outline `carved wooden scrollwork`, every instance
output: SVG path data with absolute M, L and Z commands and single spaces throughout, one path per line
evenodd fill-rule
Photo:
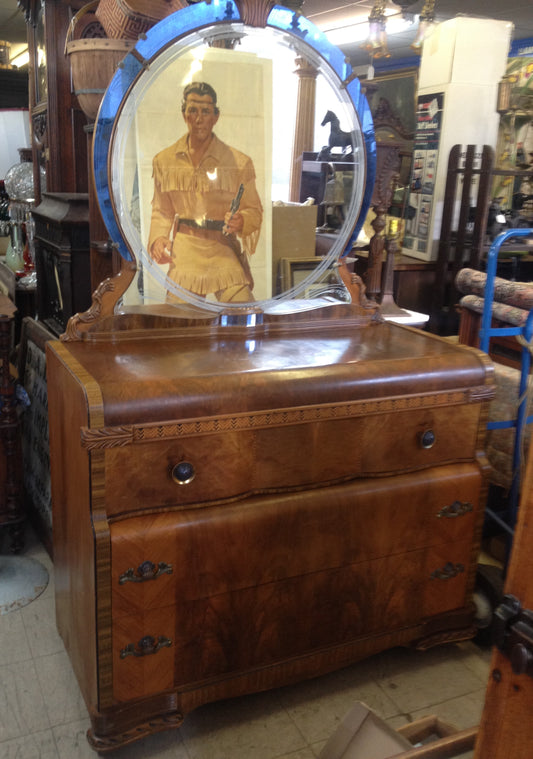
M 38 149 L 43 149 L 48 142 L 47 137 L 48 119 L 48 115 L 46 110 L 37 111 L 35 108 L 32 115 L 33 139 Z
M 384 98 L 380 98 L 375 113 L 373 114 L 374 120 L 374 126 L 376 130 L 382 127 L 393 128 L 404 140 L 413 140 L 413 133 L 406 129 L 403 123 L 396 113 L 393 110 L 388 99 Z
M 304 409 L 298 407 L 267 411 L 259 411 L 237 415 L 224 415 L 172 422 L 97 428 L 81 428 L 81 445 L 88 450 L 103 450 L 154 441 L 178 439 L 229 432 L 265 429 L 314 422 L 354 418 L 377 414 L 461 405 L 474 401 L 468 389 L 460 390 L 420 394 L 415 397 L 409 396 L 380 400 L 360 400 L 343 403 L 309 406 Z M 477 402 L 481 402 L 488 397 L 480 393 Z M 361 280 L 357 276 L 355 286 L 362 286 Z M 382 318 L 376 310 L 376 319 Z M 375 304 L 370 303 L 370 307 L 375 309 Z
M 104 280 L 93 294 L 91 307 L 85 312 L 76 314 L 69 319 L 65 332 L 59 337 L 64 342 L 82 339 L 83 334 L 96 322 L 102 318 L 113 314 L 114 306 L 132 282 L 138 266 L 133 262 L 123 261 L 121 271 L 114 277 Z
M 101 753 L 105 753 L 113 751 L 120 747 L 130 744 L 142 738 L 155 733 L 173 728 L 179 728 L 183 722 L 184 716 L 178 710 L 160 717 L 152 718 L 130 730 L 126 731 L 112 737 L 102 737 L 96 734 L 92 728 L 88 730 L 87 735 L 88 741 L 92 748 Z

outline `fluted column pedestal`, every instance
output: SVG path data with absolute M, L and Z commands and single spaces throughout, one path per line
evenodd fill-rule
M 300 57 L 296 59 L 297 68 L 296 73 L 299 78 L 298 85 L 297 106 L 294 141 L 293 145 L 289 191 L 289 197 L 291 201 L 299 201 L 301 170 L 299 159 L 304 151 L 312 151 L 314 146 L 314 133 L 317 69 L 305 59 Z

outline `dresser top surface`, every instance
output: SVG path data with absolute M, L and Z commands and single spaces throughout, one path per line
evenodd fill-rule
M 353 400 L 410 395 L 483 385 L 487 380 L 488 363 L 481 354 L 424 332 L 386 323 L 378 323 L 355 329 L 350 326 L 333 330 L 294 331 L 274 334 L 251 330 L 247 339 L 229 329 L 209 334 L 187 334 L 95 343 L 79 342 L 51 344 L 83 383 L 97 382 L 103 397 L 107 423 L 120 424 L 132 413 L 143 416 L 143 407 L 150 418 L 183 418 L 222 412 L 226 413 Z

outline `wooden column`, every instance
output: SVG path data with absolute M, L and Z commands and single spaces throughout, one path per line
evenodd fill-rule
M 291 201 L 299 201 L 301 167 L 299 159 L 304 151 L 313 151 L 314 142 L 315 103 L 316 99 L 316 79 L 318 72 L 306 59 L 300 57 L 296 59 L 297 66 L 296 73 L 299 78 L 295 130 L 292 155 L 289 196 Z
M 365 280 L 367 297 L 374 302 L 378 302 L 381 291 L 381 281 L 385 239 L 384 234 L 386 223 L 386 208 L 381 204 L 372 207 L 376 215 L 371 224 L 374 234 L 370 240 L 367 270 Z
M 382 286 L 382 274 L 385 240 L 385 231 L 387 220 L 387 214 L 391 201 L 394 187 L 399 169 L 399 146 L 394 143 L 377 142 L 376 155 L 376 176 L 372 193 L 371 204 L 372 209 L 376 215 L 371 224 L 375 234 L 371 238 L 369 248 L 368 264 L 365 280 L 367 297 L 374 301 L 379 303 Z
M 114 249 L 100 211 L 94 181 L 94 175 L 92 169 L 92 160 L 94 129 L 94 124 L 90 124 L 85 127 L 87 138 L 87 158 L 90 169 L 88 193 L 89 213 L 90 245 L 91 291 L 92 294 L 104 280 L 120 272 L 120 254 Z

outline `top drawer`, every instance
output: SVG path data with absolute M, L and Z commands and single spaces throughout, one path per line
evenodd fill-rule
M 108 515 L 182 504 L 203 503 L 245 496 L 249 494 L 313 487 L 358 477 L 378 476 L 422 469 L 446 463 L 472 461 L 478 449 L 481 405 L 477 403 L 426 408 L 422 398 L 412 400 L 413 408 L 395 409 L 393 400 L 380 402 L 370 412 L 347 415 L 353 407 L 321 406 L 232 417 L 123 428 L 116 432 L 118 443 L 110 447 L 111 430 L 86 430 L 84 441 L 89 450 L 98 450 L 98 433 L 105 434 L 104 457 L 106 488 L 106 508 Z

